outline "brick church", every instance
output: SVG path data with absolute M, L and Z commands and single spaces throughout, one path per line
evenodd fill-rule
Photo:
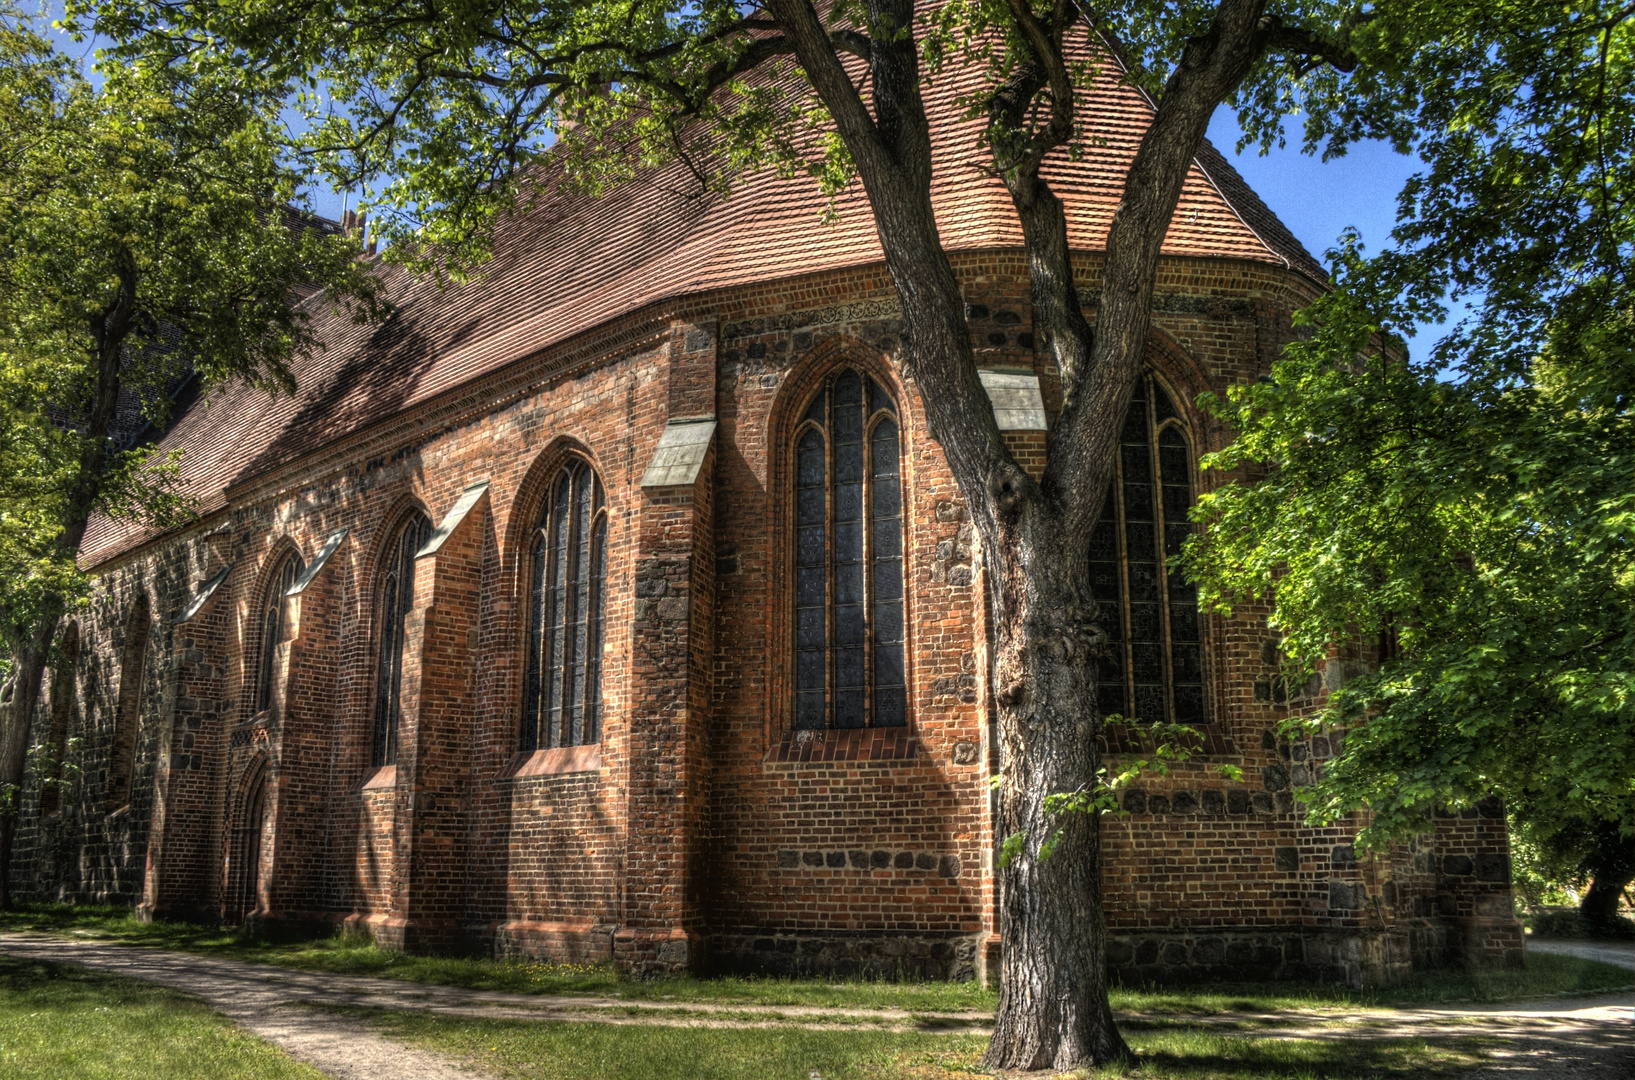
M 995 849 L 988 780 L 1000 766 L 988 672 L 982 566 L 960 496 L 903 366 L 898 307 L 862 196 L 842 198 L 832 224 L 810 180 L 755 176 L 724 201 L 679 168 L 650 172 L 597 201 L 553 186 L 499 229 L 496 257 L 473 282 L 446 288 L 381 265 L 393 316 L 367 328 L 308 300 L 325 348 L 298 366 L 293 396 L 227 387 L 185 406 L 159 446 L 183 451 L 183 480 L 202 511 L 193 525 L 161 535 L 98 521 L 81 553 L 97 584 L 91 605 L 67 623 L 32 736 L 13 878 L 21 898 L 132 903 L 142 915 L 353 928 L 390 947 L 616 963 L 622 968 L 980 979 L 997 970 Z M 1125 979 L 1297 977 L 1377 983 L 1429 965 L 1517 963 L 1505 823 L 1497 807 L 1445 818 L 1423 839 L 1378 860 L 1354 854 L 1350 830 L 1305 828 L 1291 795 L 1342 736 L 1286 744 L 1276 726 L 1370 656 L 1339 657 L 1314 684 L 1286 692 L 1263 611 L 1200 617 L 1191 587 L 1167 565 L 1185 533 L 1201 455 L 1228 437 L 1194 405 L 1199 395 L 1261 376 L 1291 332 L 1290 315 L 1324 288 L 1324 271 L 1211 147 L 1197 157 L 1165 244 L 1145 377 L 1128 414 L 1114 496 L 1086 551 L 1114 643 L 1103 669 L 1105 711 L 1196 724 L 1207 753 L 1126 797 L 1104 840 L 1110 965 Z M 1033 350 L 1027 275 L 1014 211 L 946 83 L 932 88 L 941 234 L 965 290 L 972 342 L 999 425 L 1021 461 L 1038 469 L 1059 399 L 1057 371 Z M 1105 71 L 1083 107 L 1097 135 L 1080 160 L 1056 165 L 1084 296 L 1095 297 L 1104 235 L 1151 107 Z M 1241 766 L 1243 782 L 1221 780 L 1217 763 Z

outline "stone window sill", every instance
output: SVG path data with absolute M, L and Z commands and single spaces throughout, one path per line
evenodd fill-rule
M 814 730 L 793 730 L 786 732 L 780 743 L 773 747 L 765 760 L 769 763 L 841 763 L 856 762 L 907 763 L 919 757 L 919 741 L 909 727 L 881 728 Z
M 364 792 L 390 789 L 396 787 L 396 764 L 377 767 L 367 775 L 358 790 Z
M 600 770 L 602 763 L 599 744 L 591 744 L 520 752 L 511 759 L 502 775 L 503 779 L 516 779 L 596 772 Z

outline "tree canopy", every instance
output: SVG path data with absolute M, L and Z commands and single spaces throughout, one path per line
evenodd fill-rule
M 165 424 L 173 397 L 239 378 L 274 389 L 288 386 L 291 358 L 315 347 L 302 297 L 325 288 L 325 302 L 357 302 L 360 317 L 374 313 L 375 280 L 359 259 L 358 242 L 298 212 L 302 175 L 292 167 L 279 134 L 277 111 L 237 93 L 231 82 L 144 63 L 105 64 L 94 82 L 13 9 L 0 9 L 0 341 L 0 641 L 12 655 L 14 688 L 0 736 L 0 902 L 13 820 L 10 796 L 21 779 L 27 735 L 46 657 L 60 615 L 84 590 L 74 559 L 93 513 L 173 524 L 189 510 L 170 490 L 175 460 L 152 457 L 150 433 Z
M 1430 811 L 1499 795 L 1536 828 L 1591 817 L 1635 826 L 1635 516 L 1635 358 L 1631 352 L 1635 171 L 1635 9 L 1591 3 L 1564 7 L 1520 3 L 1473 8 L 1439 44 L 1410 60 L 1430 122 L 1400 137 L 1426 164 L 1403 192 L 1391 247 L 1369 258 L 1352 236 L 1336 252 L 1336 290 L 1303 315 L 1309 336 L 1285 352 L 1266 381 L 1236 390 L 1214 407 L 1239 436 L 1207 464 L 1237 477 L 1200 503 L 1204 531 L 1189 562 L 1216 607 L 1265 596 L 1297 676 L 1359 644 L 1387 635 L 1384 664 L 1349 679 L 1307 723 L 1350 727 L 1342 753 L 1303 795 L 1320 821 L 1366 807 L 1373 813 L 1363 841 L 1383 841 L 1427 829 Z M 1475 310 L 1424 357 L 1408 350 L 1415 321 L 1438 315 L 1447 296 L 1471 299 Z

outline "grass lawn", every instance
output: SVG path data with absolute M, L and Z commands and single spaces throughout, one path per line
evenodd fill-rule
M 383 1035 L 429 1049 L 503 1077 L 529 1080 L 948 1080 L 976 1075 L 986 1041 L 984 1036 L 797 1029 L 724 1029 L 474 1020 L 382 1011 L 364 1017 Z M 1433 1046 L 1418 1038 L 1364 1040 L 1265 1038 L 1166 1025 L 1125 1024 L 1122 1031 L 1140 1060 L 1132 1069 L 1106 1071 L 1099 1076 L 1165 1080 L 1370 1080 L 1390 1076 L 1432 1077 L 1455 1074 L 1480 1059 L 1455 1041 Z
M 90 972 L 73 966 L 0 958 L 0 1078 L 82 1080 L 323 1080 L 322 1074 L 287 1057 L 282 1051 L 240 1030 L 202 1004 L 186 996 L 119 977 Z
M 335 936 L 290 941 L 252 940 L 234 930 L 180 923 L 138 924 L 128 908 L 44 905 L 0 913 L 0 930 L 32 929 L 101 938 L 316 971 L 522 993 L 596 995 L 630 1000 L 904 1009 L 919 1013 L 971 1011 L 992 1014 L 998 995 L 974 984 L 735 978 L 628 980 L 606 966 L 407 955 L 376 948 L 364 938 Z M 1472 973 L 1454 971 L 1422 973 L 1401 986 L 1353 990 L 1347 987 L 1272 984 L 1212 985 L 1195 988 L 1116 988 L 1111 1003 L 1120 1013 L 1175 1014 L 1396 1007 L 1459 1002 L 1494 1002 L 1613 991 L 1635 984 L 1635 975 L 1617 967 L 1567 956 L 1531 954 L 1524 970 Z

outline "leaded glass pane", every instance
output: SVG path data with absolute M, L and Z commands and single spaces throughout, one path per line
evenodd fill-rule
M 548 685 L 545 706 L 547 747 L 563 746 L 563 694 L 567 680 L 565 666 L 570 657 L 568 637 L 569 623 L 568 584 L 572 510 L 572 477 L 565 469 L 558 479 L 551 513 L 548 600 L 549 607 Z
M 588 469 L 580 468 L 575 479 L 575 503 L 570 560 L 572 575 L 568 592 L 570 627 L 567 659 L 568 677 L 567 722 L 563 745 L 580 745 L 584 740 L 584 719 L 590 577 L 590 550 L 589 535 L 593 517 L 591 476 Z
M 547 596 L 546 589 L 548 558 L 548 537 L 543 531 L 536 531 L 531 557 L 532 575 L 530 585 L 529 624 L 520 748 L 529 751 L 539 748 L 539 729 L 541 714 L 541 696 L 543 684 L 543 654 Z
M 587 699 L 583 742 L 588 744 L 600 742 L 602 700 L 600 679 L 604 644 L 607 544 L 607 514 L 598 512 L 594 526 L 591 543 L 592 559 L 592 594 L 589 607 L 589 629 L 587 643 Z M 599 482 L 597 482 L 597 505 L 601 503 Z
M 894 420 L 882 419 L 874 428 L 870 445 L 871 491 L 874 515 L 871 524 L 873 587 L 874 722 L 876 726 L 899 726 L 906 723 L 906 674 L 904 666 L 904 642 L 900 453 L 898 428 Z
M 827 726 L 827 610 L 828 606 L 827 541 L 827 461 L 825 440 L 817 428 L 807 428 L 797 442 L 796 647 L 796 727 L 821 729 Z M 814 407 L 822 415 L 822 394 Z
M 1194 588 L 1173 566 L 1193 528 L 1187 516 L 1191 507 L 1190 450 L 1178 424 L 1180 416 L 1172 398 L 1149 377 L 1137 385 L 1121 435 L 1118 475 L 1090 542 L 1090 578 L 1107 644 L 1098 666 L 1098 702 L 1104 714 L 1117 712 L 1147 720 L 1201 721 L 1208 718 L 1203 670 L 1202 629 Z
M 906 723 L 905 622 L 903 614 L 903 539 L 899 436 L 894 405 L 880 384 L 854 371 L 843 370 L 818 394 L 802 418 L 803 428 L 796 441 L 794 566 L 795 726 L 799 728 L 894 726 Z
M 864 455 L 864 409 L 862 380 L 850 371 L 835 380 L 833 395 L 833 462 L 831 559 L 834 577 L 832 652 L 835 696 L 835 726 L 840 727 L 864 726 L 865 662 L 865 564 L 863 508 Z
M 557 475 L 542 515 L 532 554 L 528 652 L 520 746 L 525 750 L 589 744 L 600 740 L 602 700 L 600 681 L 605 630 L 607 525 L 600 482 L 587 464 L 572 460 Z

